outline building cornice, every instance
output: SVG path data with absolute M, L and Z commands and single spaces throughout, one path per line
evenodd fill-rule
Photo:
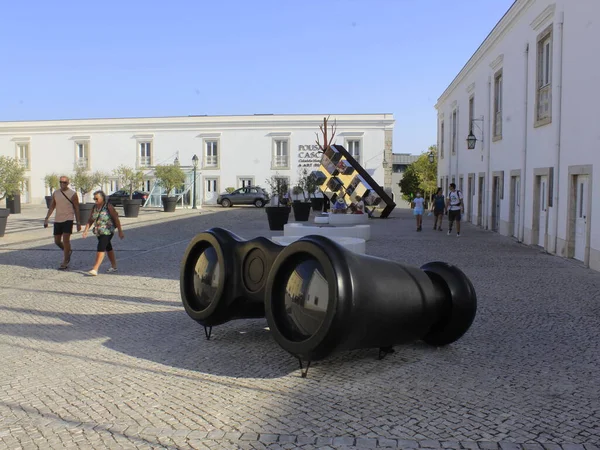
M 548 20 L 552 18 L 554 15 L 556 7 L 556 4 L 551 4 L 540 13 L 531 23 L 531 27 L 534 31 L 538 31 L 542 26 L 546 24 Z
M 42 121 L 0 122 L 0 134 L 9 134 L 81 132 L 86 134 L 95 131 L 131 131 L 137 134 L 149 130 L 153 132 L 165 130 L 187 130 L 200 132 L 204 129 L 212 131 L 230 129 L 263 129 L 273 131 L 284 128 L 287 130 L 313 128 L 318 129 L 323 122 L 324 115 L 309 115 L 233 116 L 203 116 L 148 118 L 85 119 Z M 374 129 L 387 128 L 393 128 L 395 121 L 392 114 L 357 114 L 355 115 L 330 115 L 330 121 L 335 120 L 337 129 L 346 128 Z
M 442 103 L 446 101 L 459 84 L 464 80 L 479 63 L 482 58 L 487 54 L 490 49 L 509 32 L 513 24 L 536 0 L 516 0 L 513 4 L 493 29 L 483 42 L 439 98 L 435 106 L 437 110 Z

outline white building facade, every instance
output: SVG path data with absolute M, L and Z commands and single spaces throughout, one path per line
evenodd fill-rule
M 44 185 L 44 176 L 50 173 L 70 175 L 78 166 L 110 174 L 120 165 L 143 169 L 147 178 L 147 191 L 153 186 L 153 167 L 159 164 L 172 164 L 176 158 L 181 166 L 191 173 L 192 157 L 196 154 L 199 160 L 196 178 L 197 185 L 196 196 L 199 203 L 208 205 L 216 203 L 216 197 L 228 187 L 236 188 L 251 185 L 267 187 L 265 181 L 273 175 L 286 178 L 291 188 L 298 179 L 299 169 L 305 167 L 311 171 L 319 166 L 320 156 L 316 143 L 319 128 L 323 123 L 324 115 L 305 115 L 197 116 L 184 117 L 97 119 L 12 122 L 0 122 L 0 154 L 17 158 L 26 169 L 26 188 L 21 197 L 22 203 L 42 203 L 49 192 Z M 344 145 L 382 187 L 391 187 L 391 167 L 384 163 L 392 158 L 393 114 L 349 114 L 329 116 L 329 124 L 336 127 L 335 143 Z M 115 177 L 104 188 L 108 194 L 119 188 Z
M 464 196 L 465 220 L 531 245 L 538 245 L 550 253 L 578 260 L 596 270 L 600 270 L 600 197 L 592 193 L 600 193 L 600 129 L 594 111 L 600 92 L 594 89 L 600 81 L 600 38 L 600 2 L 596 0 L 517 0 L 492 31 L 438 100 L 438 172 L 440 184 L 447 191 L 448 184 L 454 181 Z M 477 139 L 474 149 L 468 150 L 466 139 L 470 134 Z

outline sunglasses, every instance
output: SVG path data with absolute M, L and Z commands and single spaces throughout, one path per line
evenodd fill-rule
M 102 199 L 99 197 L 94 197 L 93 200 L 97 201 Z
M 61 181 L 58 183 L 63 184 L 69 184 L 69 182 L 67 181 Z

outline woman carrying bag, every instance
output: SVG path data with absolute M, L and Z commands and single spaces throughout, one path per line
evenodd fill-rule
M 98 242 L 97 249 L 97 253 L 94 266 L 87 274 L 91 276 L 96 276 L 107 252 L 111 266 L 106 273 L 112 273 L 117 271 L 116 257 L 113 249 L 111 243 L 115 228 L 118 230 L 119 238 L 123 239 L 124 235 L 120 221 L 117 213 L 113 206 L 106 201 L 106 196 L 104 192 L 100 190 L 93 193 L 93 199 L 95 204 L 88 222 L 81 237 L 86 238 L 90 227 L 93 225 L 93 233 L 97 236 Z

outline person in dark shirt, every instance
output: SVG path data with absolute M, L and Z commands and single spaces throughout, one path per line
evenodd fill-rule
M 432 199 L 432 205 L 431 210 L 434 214 L 435 218 L 433 229 L 436 230 L 442 231 L 442 224 L 445 208 L 445 198 L 443 194 L 443 190 L 440 186 L 435 194 Z

